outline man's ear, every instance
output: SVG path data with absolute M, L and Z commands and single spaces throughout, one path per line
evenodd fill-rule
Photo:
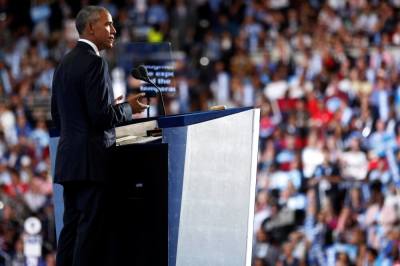
M 94 28 L 92 23 L 90 21 L 87 25 L 87 28 L 88 32 L 90 35 L 94 33 Z

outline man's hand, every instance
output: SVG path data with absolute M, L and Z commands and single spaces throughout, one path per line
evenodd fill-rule
M 137 94 L 131 95 L 127 98 L 127 102 L 130 104 L 133 113 L 140 113 L 147 109 L 149 106 L 144 104 L 139 101 L 139 99 L 145 96 L 145 93 L 141 93 Z
M 120 101 L 122 101 L 124 96 L 122 95 L 121 95 L 116 98 L 114 100 L 113 104 L 116 105 L 120 103 Z

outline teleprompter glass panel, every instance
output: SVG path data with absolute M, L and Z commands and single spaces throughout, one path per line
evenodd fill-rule
M 131 73 L 132 70 L 140 66 L 144 66 L 147 70 L 148 76 L 152 82 L 156 84 L 163 93 L 175 93 L 176 90 L 173 82 L 174 74 L 174 63 L 171 54 L 171 43 L 167 42 L 160 43 L 130 42 L 131 43 L 118 44 L 117 64 L 124 69 L 127 74 Z M 140 82 L 140 91 L 145 92 L 151 96 L 156 96 L 156 91 L 153 85 L 145 82 Z

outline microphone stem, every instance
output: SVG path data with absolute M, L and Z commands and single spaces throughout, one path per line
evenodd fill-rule
M 159 87 L 153 82 L 148 78 L 146 81 L 152 85 L 156 88 L 159 94 L 159 96 L 161 100 L 163 111 L 163 116 L 166 116 L 166 111 L 164 102 L 162 93 Z
M 147 118 L 151 117 L 150 116 L 150 108 L 147 108 Z M 149 96 L 145 97 L 147 98 L 147 105 L 150 106 L 150 97 Z

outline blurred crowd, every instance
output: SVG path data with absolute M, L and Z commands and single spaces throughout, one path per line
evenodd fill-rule
M 74 46 L 78 37 L 74 24 L 74 18 L 81 7 L 87 4 L 101 4 L 112 14 L 117 31 L 116 48 L 103 54 L 109 62 L 116 95 L 129 93 L 135 85 L 121 59 L 127 56 L 125 46 L 137 41 L 152 43 L 171 42 L 172 56 L 175 63 L 175 93 L 166 95 L 167 114 L 206 110 L 215 104 L 229 107 L 256 106 L 261 109 L 259 156 L 255 205 L 253 260 L 254 266 L 271 265 L 394 265 L 400 262 L 400 126 L 398 122 L 400 117 L 400 0 L 304 0 L 169 0 L 70 1 L 66 0 L 0 0 L 0 265 L 24 265 L 24 221 L 33 215 L 41 221 L 42 250 L 39 265 L 54 265 L 55 239 L 49 148 L 51 121 L 49 110 L 52 77 L 55 67 L 64 54 Z M 157 115 L 157 108 L 152 108 L 152 115 Z M 158 103 L 154 97 L 152 106 Z

